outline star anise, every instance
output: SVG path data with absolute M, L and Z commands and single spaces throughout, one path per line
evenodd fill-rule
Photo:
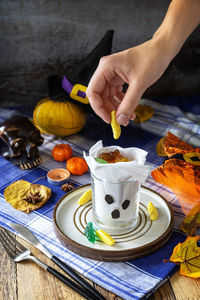
M 30 194 L 26 195 L 26 197 L 22 200 L 28 201 L 26 202 L 31 203 L 35 204 L 43 200 L 42 199 L 42 198 L 39 192 L 35 192 L 35 193 L 30 192 Z
M 61 189 L 65 192 L 72 191 L 70 190 L 74 189 L 74 185 L 69 182 L 67 182 L 61 186 Z

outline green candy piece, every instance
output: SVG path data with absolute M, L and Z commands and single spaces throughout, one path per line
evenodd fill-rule
M 84 229 L 84 233 L 87 238 L 90 242 L 94 243 L 96 239 L 96 237 L 92 222 L 89 222 L 86 226 L 85 231 Z
M 108 163 L 106 160 L 99 158 L 95 158 L 96 161 L 103 164 Z

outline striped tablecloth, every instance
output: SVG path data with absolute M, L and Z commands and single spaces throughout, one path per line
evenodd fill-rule
M 195 96 L 191 97 L 171 97 L 153 100 L 142 99 L 141 104 L 151 105 L 155 112 L 154 116 L 148 121 L 140 125 L 131 122 L 128 127 L 123 127 L 121 137 L 118 141 L 113 140 L 111 127 L 100 120 L 93 114 L 89 114 L 87 123 L 83 130 L 75 135 L 69 136 L 62 140 L 52 136 L 44 135 L 44 142 L 39 149 L 42 156 L 42 161 L 41 165 L 31 170 L 21 170 L 0 156 L 0 168 L 1 172 L 0 181 L 0 224 L 10 229 L 7 225 L 7 221 L 17 222 L 28 227 L 49 250 L 82 274 L 101 286 L 118 295 L 125 299 L 145 299 L 167 280 L 172 273 L 176 270 L 176 266 L 171 263 L 164 263 L 163 259 L 169 258 L 175 245 L 179 242 L 185 241 L 185 237 L 179 230 L 179 225 L 184 215 L 178 202 L 173 192 L 166 187 L 154 181 L 150 175 L 146 181 L 145 186 L 150 188 L 164 197 L 170 203 L 174 213 L 175 219 L 175 224 L 173 234 L 165 246 L 148 256 L 138 259 L 126 262 L 113 263 L 96 261 L 79 256 L 70 251 L 62 245 L 55 235 L 52 224 L 52 215 L 55 205 L 58 201 L 65 193 L 57 186 L 50 185 L 45 178 L 41 179 L 39 183 L 50 187 L 53 192 L 51 197 L 47 203 L 41 208 L 29 214 L 24 213 L 14 209 L 5 200 L 3 194 L 6 187 L 13 182 L 22 179 L 32 182 L 40 177 L 46 176 L 49 169 L 60 167 L 65 167 L 65 163 L 57 162 L 52 159 L 51 152 L 53 146 L 62 142 L 68 143 L 73 149 L 74 156 L 82 156 L 84 150 L 87 153 L 91 146 L 101 139 L 105 147 L 114 144 L 124 147 L 138 147 L 143 149 L 148 152 L 147 159 L 147 163 L 152 170 L 163 163 L 163 158 L 157 156 L 155 151 L 156 145 L 160 138 L 170 131 L 183 140 L 195 146 L 200 146 L 200 96 Z M 0 121 L 7 119 L 10 115 L 19 112 L 31 117 L 33 112 L 24 107 L 22 108 L 0 108 Z M 82 176 L 71 176 L 71 180 L 76 187 L 90 182 L 90 173 L 88 172 Z M 0 146 L 4 146 L 2 140 Z

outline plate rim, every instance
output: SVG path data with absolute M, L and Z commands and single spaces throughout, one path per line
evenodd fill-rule
M 148 187 L 142 185 L 141 187 L 159 196 L 166 204 L 168 208 L 170 215 L 171 219 L 169 224 L 165 231 L 156 239 L 140 247 L 121 250 L 109 250 L 98 249 L 86 246 L 79 243 L 73 240 L 66 235 L 60 228 L 57 221 L 56 217 L 56 213 L 58 208 L 62 201 L 72 193 L 77 190 L 91 186 L 91 182 L 87 184 L 81 185 L 70 191 L 66 194 L 61 197 L 56 204 L 53 211 L 53 226 L 56 236 L 59 240 L 66 248 L 75 253 L 81 256 L 97 260 L 110 262 L 125 261 L 138 258 L 143 257 L 150 254 L 154 252 L 163 246 L 169 239 L 173 231 L 174 221 L 174 216 L 173 211 L 170 205 L 166 199 L 161 195 L 157 192 Z

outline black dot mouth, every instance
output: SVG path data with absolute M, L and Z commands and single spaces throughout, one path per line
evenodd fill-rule
M 117 219 L 120 218 L 120 214 L 119 210 L 115 209 L 117 210 L 114 210 L 111 214 L 111 215 L 113 219 Z

